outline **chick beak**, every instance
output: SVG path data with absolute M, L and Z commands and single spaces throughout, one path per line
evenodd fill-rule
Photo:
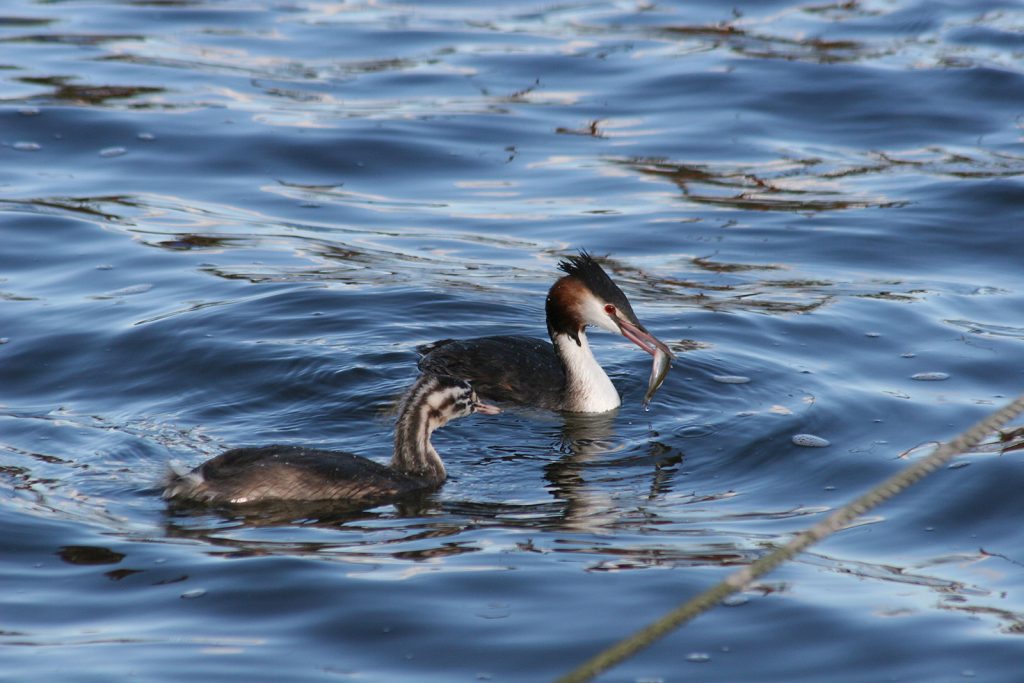
M 473 405 L 474 412 L 489 415 L 494 415 L 500 413 L 501 409 L 497 406 L 490 404 L 484 403 L 478 400 Z

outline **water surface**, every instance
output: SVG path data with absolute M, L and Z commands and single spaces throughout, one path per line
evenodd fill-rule
M 1024 12 L 1018 2 L 634 2 L 520 3 L 506 8 L 462 2 L 13 2 L 0 15 L 0 521 L 4 529 L 0 661 L 11 680 L 547 681 L 766 552 L 1018 394 L 1024 384 L 1024 138 Z M 610 681 L 1018 681 L 1024 647 L 1021 458 L 996 446 L 969 455 L 603 677 Z M 343 449 L 386 460 L 394 401 L 415 376 L 415 345 L 441 338 L 506 333 L 544 335 L 543 300 L 559 259 L 583 247 L 602 257 L 644 323 L 680 355 L 648 413 L 640 409 L 651 357 L 600 331 L 590 337 L 624 400 L 618 412 L 587 418 L 517 410 L 459 421 L 435 436 L 452 478 L 427 500 L 352 514 L 271 510 L 245 514 L 169 511 L 158 494 L 170 460 L 194 465 L 228 447 L 279 442 Z M 826 438 L 828 448 L 799 448 L 795 434 Z

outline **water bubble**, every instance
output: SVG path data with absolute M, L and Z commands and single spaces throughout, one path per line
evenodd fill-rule
M 710 378 L 714 381 L 725 384 L 740 384 L 747 383 L 751 381 L 749 377 L 737 375 L 715 375 Z
M 865 333 L 865 336 L 869 338 L 878 338 L 882 335 L 881 334 L 877 332 L 869 332 Z
M 695 652 L 687 655 L 685 659 L 689 662 L 700 663 L 704 663 L 708 662 L 712 659 L 709 654 L 700 652 Z
M 745 605 L 749 602 L 749 598 L 747 596 L 740 594 L 733 594 L 725 598 L 720 602 L 724 606 L 733 607 Z
M 20 151 L 37 151 L 41 149 L 41 145 L 37 143 L 29 141 L 20 141 L 16 142 L 12 145 L 13 149 Z
M 947 379 L 951 376 L 947 373 L 941 372 L 920 372 L 922 373 L 917 373 L 911 376 L 911 379 L 919 381 L 942 381 Z
M 140 140 L 147 141 L 152 141 L 156 139 L 156 137 L 154 134 L 147 132 L 139 132 L 136 137 Z
M 830 441 L 821 437 L 811 434 L 804 433 L 794 435 L 791 440 L 794 445 L 803 447 L 820 448 L 827 447 L 831 445 Z
M 109 158 L 121 156 L 127 153 L 127 149 L 123 147 L 116 147 L 110 147 L 100 150 L 99 155 L 103 157 Z
M 183 592 L 180 597 L 183 599 L 193 599 L 201 597 L 206 594 L 206 590 L 197 588 Z
M 0 345 L 6 344 L 10 342 L 10 339 L 7 337 L 0 337 Z

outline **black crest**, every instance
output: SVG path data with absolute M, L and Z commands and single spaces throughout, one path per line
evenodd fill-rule
M 578 279 L 593 293 L 606 302 L 615 305 L 633 324 L 640 324 L 626 296 L 591 255 L 584 250 L 580 250 L 579 255 L 567 257 L 558 263 L 558 268 L 568 275 Z

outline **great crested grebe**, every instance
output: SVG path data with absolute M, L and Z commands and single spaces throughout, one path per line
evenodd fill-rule
M 409 493 L 437 488 L 446 480 L 444 464 L 430 442 L 431 433 L 451 420 L 475 413 L 496 414 L 499 408 L 480 401 L 468 382 L 451 377 L 423 374 L 414 384 L 402 401 L 395 428 L 394 453 L 389 466 L 346 452 L 277 445 L 229 450 L 186 473 L 172 475 L 163 495 L 165 499 L 208 504 L 240 504 L 274 501 L 334 501 L 356 504 L 382 503 Z
M 637 318 L 627 298 L 596 261 L 584 250 L 579 255 L 567 257 L 557 265 L 566 274 L 553 284 L 546 299 L 546 320 L 551 343 L 525 336 L 495 336 L 458 340 L 445 339 L 417 348 L 421 355 L 418 364 L 421 371 L 449 375 L 469 380 L 483 398 L 561 411 L 596 413 L 612 410 L 621 404 L 619 394 L 590 349 L 585 329 L 589 324 L 624 336 L 660 361 L 674 357 L 668 347 L 648 332 Z

